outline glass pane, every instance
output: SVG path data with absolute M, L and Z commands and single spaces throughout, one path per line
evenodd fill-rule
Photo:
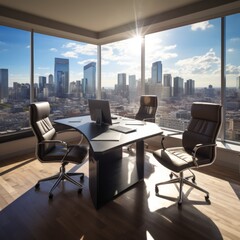
M 158 108 L 157 115 L 159 116 L 160 126 L 173 129 L 184 130 L 188 124 L 190 117 L 190 109 L 193 101 L 197 101 L 220 102 L 220 89 L 221 85 L 220 70 L 220 63 L 221 59 L 220 50 L 220 18 L 215 20 L 207 21 L 153 34 L 147 35 L 145 39 L 146 47 L 146 85 L 145 83 L 146 94 L 153 94 L 158 96 Z
M 226 69 L 225 67 L 226 73 L 226 114 L 225 118 L 226 124 L 226 139 L 236 141 L 240 141 L 240 103 L 239 99 L 240 95 L 240 14 L 237 14 L 226 17 Z
M 13 132 L 22 131 L 29 127 L 29 120 L 28 107 L 30 100 L 30 33 L 26 31 L 18 30 L 18 29 L 0 26 L 0 55 L 1 53 L 0 62 L 0 136 L 2 136 Z
M 102 48 L 102 90 L 101 88 L 102 99 L 108 99 L 110 102 L 112 114 L 113 113 L 124 115 L 129 112 L 134 113 L 138 107 L 139 103 L 140 89 L 140 80 L 141 42 L 141 38 L 135 37 L 130 39 L 109 44 L 103 45 Z
M 69 117 L 83 115 L 88 113 L 87 100 L 89 98 L 94 98 L 96 94 L 96 59 L 97 49 L 96 45 L 89 44 L 40 34 L 34 34 L 34 59 L 35 57 L 34 64 L 35 74 L 34 78 L 35 86 L 35 101 L 47 101 L 50 103 L 52 112 L 51 117 L 52 120 L 59 118 Z

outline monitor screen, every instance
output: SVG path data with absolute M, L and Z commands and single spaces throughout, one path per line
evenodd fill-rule
M 112 125 L 112 123 L 110 109 L 109 101 L 105 100 L 88 99 L 89 108 L 91 120 L 95 121 L 97 125 L 98 124 L 101 125 L 101 124 Z

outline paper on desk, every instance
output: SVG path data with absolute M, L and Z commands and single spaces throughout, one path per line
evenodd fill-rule
M 93 141 L 119 141 L 121 137 L 121 133 L 119 132 L 114 131 L 110 130 L 107 130 L 107 131 L 91 139 Z

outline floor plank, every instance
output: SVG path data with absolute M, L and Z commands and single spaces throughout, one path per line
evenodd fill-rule
M 213 165 L 200 171 L 194 171 L 197 177 L 197 183 L 209 191 L 211 204 L 206 203 L 203 193 L 184 185 L 184 201 L 182 207 L 178 208 L 176 202 L 178 194 L 178 185 L 161 186 L 159 190 L 162 197 L 156 196 L 154 189 L 155 183 L 169 179 L 169 171 L 163 167 L 148 152 L 145 163 L 145 179 L 98 210 L 94 208 L 88 188 L 88 162 L 80 169 L 70 163 L 67 167 L 68 170 L 80 171 L 85 173 L 84 187 L 81 195 L 77 194 L 77 187 L 68 182 L 63 182 L 56 190 L 52 201 L 48 201 L 48 192 L 53 182 L 45 182 L 41 184 L 39 191 L 35 191 L 34 186 L 38 179 L 54 174 L 59 169 L 59 164 L 42 164 L 31 155 L 27 156 L 23 159 L 14 159 L 6 163 L 1 163 L 0 178 L 0 239 L 44 239 L 95 240 L 104 239 L 108 240 L 127 239 L 147 240 L 154 239 L 229 239 L 234 240 L 240 239 L 240 182 L 237 176 L 232 178 L 225 172 Z

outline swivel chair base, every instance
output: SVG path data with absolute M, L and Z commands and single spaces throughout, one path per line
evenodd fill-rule
M 189 177 L 183 177 L 183 172 L 180 172 L 179 176 L 176 174 L 172 172 L 171 171 L 170 177 L 171 179 L 174 175 L 176 178 L 172 179 L 169 180 L 164 182 L 158 183 L 155 186 L 155 193 L 157 194 L 159 193 L 158 186 L 161 185 L 174 183 L 178 183 L 180 184 L 179 188 L 179 192 L 178 205 L 181 205 L 183 200 L 183 184 L 185 184 L 203 192 L 206 194 L 205 199 L 208 203 L 209 201 L 209 192 L 200 187 L 195 184 L 195 176 L 192 172 L 193 175 Z M 192 182 L 191 182 L 187 179 L 192 178 Z
M 52 187 L 49 193 L 49 199 L 52 199 L 53 197 L 53 191 L 59 184 L 62 180 L 66 180 L 74 184 L 79 187 L 78 193 L 81 193 L 83 188 L 82 184 L 74 180 L 71 176 L 80 176 L 80 180 L 83 181 L 84 179 L 84 173 L 66 173 L 65 169 L 65 165 L 69 164 L 67 163 L 63 163 L 60 168 L 60 172 L 59 173 L 54 175 L 50 177 L 49 177 L 39 180 L 35 186 L 35 188 L 36 190 L 40 188 L 40 182 L 44 182 L 45 181 L 57 179 L 53 186 Z

